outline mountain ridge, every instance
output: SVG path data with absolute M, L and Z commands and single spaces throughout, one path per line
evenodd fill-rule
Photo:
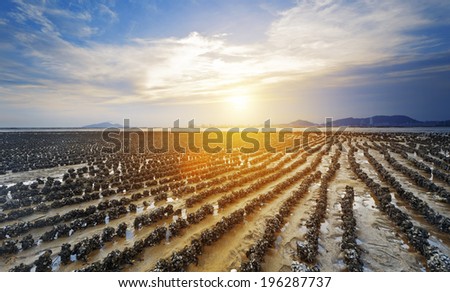
M 362 118 L 358 118 L 350 117 L 341 119 L 333 120 L 333 126 L 342 127 L 340 126 L 353 127 L 450 127 L 450 120 L 438 121 L 421 121 L 417 120 L 405 115 L 394 115 L 390 116 L 386 115 L 376 115 L 370 117 Z M 297 120 L 287 124 L 285 126 L 296 127 L 325 126 L 325 123 L 320 124 L 314 123 L 304 120 Z
M 83 128 L 122 128 L 123 126 L 119 124 L 108 122 L 99 122 L 101 123 L 92 124 L 81 127 Z
M 299 120 L 294 121 L 288 124 L 287 125 L 287 126 L 296 127 L 310 127 L 319 125 L 315 123 L 314 123 L 304 120 L 299 119 Z

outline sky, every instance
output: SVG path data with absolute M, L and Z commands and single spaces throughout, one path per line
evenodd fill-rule
M 130 119 L 131 126 L 171 126 L 177 118 L 183 126 L 193 119 L 196 125 L 242 125 L 261 124 L 269 118 L 274 123 L 285 123 L 300 119 L 321 123 L 328 117 L 339 118 L 402 114 L 421 120 L 450 120 L 450 6 L 448 0 L 392 0 L 386 1 L 364 0 L 359 1 L 341 0 L 262 0 L 240 1 L 183 0 L 175 1 L 151 0 L 49 1 L 1 0 L 0 5 L 0 127 L 73 127 L 107 121 L 123 124 L 123 119 Z

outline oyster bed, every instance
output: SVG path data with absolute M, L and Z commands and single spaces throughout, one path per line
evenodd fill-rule
M 140 146 L 133 139 L 129 153 L 104 151 L 108 144 L 102 140 L 100 132 L 27 132 L 23 133 L 0 133 L 0 271 L 299 271 L 450 271 L 450 136 L 445 133 L 345 133 L 330 136 L 320 133 L 311 134 L 308 150 L 299 146 L 293 153 L 261 151 L 246 154 L 239 150 L 245 141 L 237 141 L 230 152 L 224 151 L 215 154 L 200 152 L 136 153 Z M 272 141 L 274 148 L 284 149 L 303 134 L 295 131 L 282 142 Z M 263 144 L 263 135 L 257 137 Z

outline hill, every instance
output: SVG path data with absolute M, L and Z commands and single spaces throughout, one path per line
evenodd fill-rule
M 334 120 L 333 122 L 333 126 L 339 127 L 343 126 L 348 127 L 450 127 L 450 120 L 442 121 L 420 121 L 404 115 L 394 115 L 392 116 L 380 115 L 364 118 L 355 118 L 351 117 L 342 119 Z M 306 121 L 302 120 L 298 120 L 285 125 L 291 127 L 303 127 L 320 126 L 324 126 L 324 124 L 316 124 Z
M 423 126 L 423 122 L 414 119 L 407 116 L 399 115 L 389 116 L 377 115 L 379 116 L 374 116 L 366 118 L 352 118 L 354 117 L 349 118 L 341 119 L 333 121 L 333 125 L 336 126 L 364 127 L 414 127 Z
M 304 120 L 296 120 L 286 125 L 286 126 L 291 127 L 309 127 L 316 126 L 319 124 L 314 123 Z
M 102 122 L 100 123 L 87 125 L 82 127 L 83 128 L 120 128 L 124 127 L 122 125 L 109 122 Z

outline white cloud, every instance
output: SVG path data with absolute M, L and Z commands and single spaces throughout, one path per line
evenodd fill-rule
M 450 65 L 441 65 L 439 66 L 435 66 L 418 69 L 410 70 L 404 70 L 388 73 L 387 76 L 392 77 L 405 77 L 416 76 L 420 76 L 424 74 L 430 74 L 444 72 L 449 72 L 450 70 Z
M 45 17 L 44 13 L 45 9 L 43 6 L 39 6 L 28 3 L 21 0 L 14 0 L 17 4 L 17 8 L 18 12 L 11 13 L 17 22 L 25 24 L 26 21 L 32 21 L 40 25 L 42 32 L 47 33 L 53 33 L 59 35 L 55 26 L 49 19 Z
M 16 98 L 29 99 L 57 99 L 60 104 L 62 95 L 71 102 L 78 100 L 99 104 L 108 103 L 117 104 L 134 102 L 175 103 L 202 103 L 222 101 L 235 89 L 256 94 L 266 87 L 283 86 L 284 82 L 302 79 L 350 68 L 357 65 L 381 62 L 414 52 L 418 45 L 430 40 L 408 34 L 411 30 L 431 24 L 413 5 L 402 1 L 360 1 L 350 4 L 345 1 L 299 1 L 297 6 L 281 13 L 276 21 L 269 28 L 266 39 L 257 44 L 230 44 L 226 35 L 205 36 L 195 32 L 183 38 L 150 39 L 134 39 L 125 45 L 90 43 L 83 47 L 63 40 L 57 32 L 54 24 L 47 19 L 42 11 L 32 9 L 23 3 L 22 15 L 16 15 L 17 19 L 25 17 L 36 21 L 53 34 L 45 42 L 45 46 L 40 46 L 39 36 L 28 34 L 17 35 L 29 45 L 29 53 L 44 71 L 56 80 L 40 80 L 44 87 L 32 94 L 29 88 L 15 88 L 23 93 Z M 113 18 L 118 16 L 107 7 L 104 12 Z M 88 30 L 86 36 L 96 32 Z
M 268 33 L 269 43 L 276 47 L 285 55 L 294 56 L 298 60 L 315 60 L 318 66 L 352 65 L 357 64 L 372 63 L 404 53 L 410 53 L 410 47 L 420 39 L 407 34 L 407 31 L 427 24 L 429 22 L 414 11 L 412 7 L 399 1 L 358 1 L 351 5 L 346 4 L 342 1 L 300 1 L 298 6 L 282 13 L 281 18 L 272 25 Z
M 38 9 L 42 10 L 46 14 L 70 19 L 90 21 L 92 18 L 92 14 L 86 11 L 79 13 L 77 13 L 66 10 L 61 9 L 44 7 L 40 6 L 34 6 L 33 5 L 34 9 Z
M 108 16 L 111 20 L 112 21 L 116 21 L 118 20 L 118 16 L 117 13 L 112 10 L 107 6 L 103 4 L 98 4 L 98 8 L 101 14 Z

